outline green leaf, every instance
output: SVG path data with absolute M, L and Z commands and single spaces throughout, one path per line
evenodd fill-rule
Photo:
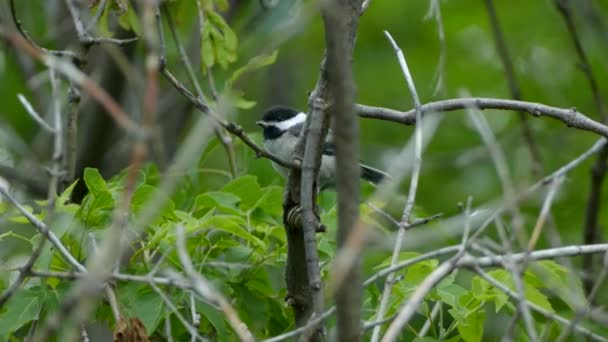
M 84 180 L 86 185 L 89 190 L 89 194 L 85 197 L 79 210 L 76 215 L 82 219 L 85 224 L 91 227 L 98 227 L 103 225 L 106 221 L 110 219 L 113 207 L 114 207 L 114 200 L 105 182 L 97 170 L 93 168 L 86 168 L 84 172 Z
M 274 216 L 280 217 L 283 212 L 282 204 L 283 198 L 283 188 L 278 186 L 269 186 L 262 189 L 265 191 L 264 194 L 260 199 L 254 206 L 261 209 L 265 212 Z
M 164 305 L 162 299 L 155 291 L 145 284 L 130 284 L 117 287 L 119 291 L 119 298 L 121 298 L 121 303 L 122 309 L 126 311 L 128 318 L 138 318 L 143 324 L 148 335 L 152 335 L 156 329 L 162 318 L 165 313 L 163 309 Z
M 494 300 L 497 312 L 508 300 L 507 295 L 502 291 L 481 278 L 477 276 L 473 278 L 472 288 L 476 298 L 480 300 Z M 529 282 L 524 281 L 524 294 L 526 299 L 531 302 L 538 305 L 549 312 L 554 312 L 553 308 L 545 295 Z M 517 293 L 511 273 L 505 270 L 496 270 L 487 273 L 492 277 L 513 291 Z
M 32 289 L 20 289 L 15 294 L 5 305 L 0 312 L 0 336 L 6 336 L 11 333 L 22 327 L 26 324 L 37 319 L 42 306 L 40 300 L 39 292 Z
M 201 64 L 205 67 L 208 68 L 212 67 L 215 63 L 215 54 L 213 45 L 211 40 L 208 36 L 207 38 L 203 38 L 201 41 L 201 59 L 203 63 Z
M 226 213 L 238 215 L 242 213 L 236 205 L 242 200 L 237 196 L 228 192 L 206 192 L 208 193 L 201 194 L 196 197 L 195 202 L 194 211 L 198 211 L 204 209 L 215 208 Z
M 107 192 L 108 188 L 104 180 L 97 169 L 87 167 L 84 171 L 84 180 L 87 187 L 91 192 Z
M 481 341 L 483 334 L 485 317 L 485 313 L 482 309 L 480 310 L 472 311 L 462 319 L 458 321 L 457 329 L 462 339 L 467 342 L 477 342 Z
M 263 194 L 260 186 L 257 181 L 257 177 L 250 175 L 246 175 L 233 180 L 224 186 L 220 191 L 231 193 L 239 197 L 241 200 L 240 206 L 245 210 L 253 208 Z
M 196 299 L 195 307 L 196 305 L 197 310 L 201 312 L 204 317 L 212 324 L 215 329 L 219 341 L 227 341 L 229 336 L 228 337 L 228 332 L 224 318 L 223 314 L 218 310 L 214 307 L 207 303 Z
M 232 103 L 235 107 L 240 109 L 247 110 L 252 108 L 258 103 L 255 101 L 250 101 L 246 99 L 243 97 L 238 96 L 236 97 L 232 97 Z
M 443 302 L 454 308 L 460 307 L 459 300 L 461 297 L 469 293 L 466 289 L 456 284 L 451 284 L 437 289 L 437 293 L 442 301 Z
M 239 218 L 237 217 L 226 215 L 215 215 L 217 216 L 212 216 L 201 221 L 201 226 L 205 228 L 211 229 L 215 229 L 229 233 L 241 238 L 251 243 L 256 247 L 265 248 L 265 243 L 247 231 L 243 226 L 236 222 Z
M 71 197 L 73 191 L 79 180 L 75 180 L 69 187 L 65 189 L 61 195 L 57 198 L 56 204 L 59 205 L 63 205 L 67 204 Z
M 552 260 L 543 260 L 532 263 L 524 275 L 524 281 L 534 287 L 539 288 L 546 288 L 557 294 L 571 309 L 578 310 L 582 304 L 586 302 L 586 298 L 580 278 L 565 267 Z
M 235 82 L 242 76 L 247 73 L 251 72 L 256 71 L 269 65 L 274 64 L 278 56 L 278 49 L 269 54 L 264 54 L 256 56 L 249 60 L 246 64 L 235 71 L 227 82 L 227 83 L 231 85 Z
M 141 26 L 140 21 L 135 10 L 130 1 L 121 2 L 125 5 L 125 11 L 119 17 L 119 23 L 124 29 L 133 31 L 139 36 L 141 36 Z
M 224 11 L 228 10 L 229 6 L 228 0 L 215 0 L 215 4 L 220 11 Z
M 136 214 L 142 211 L 148 203 L 151 198 L 157 193 L 157 188 L 151 185 L 143 184 L 136 189 L 133 194 L 131 201 L 131 211 Z M 165 197 L 163 201 L 165 202 L 162 208 L 159 210 L 158 215 L 160 217 L 171 218 L 175 217 L 173 212 L 175 208 L 173 201 Z

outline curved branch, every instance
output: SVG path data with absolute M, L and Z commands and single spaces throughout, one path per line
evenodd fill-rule
M 447 112 L 469 108 L 474 108 L 482 110 L 489 109 L 511 110 L 524 112 L 533 115 L 534 117 L 547 116 L 558 120 L 564 123 L 569 127 L 577 128 L 581 130 L 593 132 L 602 136 L 608 137 L 608 126 L 602 124 L 591 119 L 574 108 L 561 108 L 533 102 L 501 99 L 472 97 L 473 98 L 463 98 L 443 100 L 429 103 L 422 105 L 421 109 L 423 115 L 432 113 L 443 112 Z M 407 125 L 411 125 L 415 124 L 415 109 L 404 112 L 388 108 L 367 106 L 358 104 L 354 107 L 356 111 L 361 117 L 378 119 L 396 122 Z

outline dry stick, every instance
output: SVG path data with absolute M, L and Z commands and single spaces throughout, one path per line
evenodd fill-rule
M 409 224 L 411 219 L 410 217 L 415 201 L 416 195 L 422 163 L 422 118 L 421 105 L 413 79 L 403 53 L 388 31 L 384 31 L 396 54 L 407 85 L 413 100 L 416 110 L 415 141 L 415 151 L 409 190 L 406 204 L 404 208 L 391 259 L 391 265 L 395 265 L 398 262 L 402 244 L 406 230 L 405 226 Z M 394 281 L 394 274 L 390 274 L 385 281 L 384 288 L 376 317 L 376 320 L 382 320 L 387 309 Z M 378 341 L 380 336 L 380 326 L 376 326 L 373 331 L 371 341 L 374 342 Z
M 583 236 L 583 241 L 588 244 L 595 243 L 599 240 L 600 225 L 598 224 L 602 199 L 602 187 L 608 167 L 608 146 L 599 154 L 591 171 L 591 181 L 585 213 L 585 218 Z M 563 0 L 553 0 L 565 23 L 579 60 L 578 64 L 588 82 L 596 108 L 599 113 L 600 121 L 604 123 L 608 123 L 608 115 L 600 92 L 599 87 L 581 41 L 574 21 L 571 4 Z M 587 273 L 583 280 L 584 287 L 587 294 L 590 294 L 593 286 L 593 256 L 588 256 L 583 259 L 583 270 Z
M 526 299 L 521 297 L 519 294 L 512 291 L 508 287 L 489 275 L 478 266 L 473 266 L 472 269 L 481 277 L 516 301 L 526 301 Z M 570 324 L 570 320 L 561 316 L 548 311 L 534 303 L 528 301 L 528 305 L 531 309 L 548 318 L 559 322 L 565 325 Z M 575 325 L 574 329 L 588 336 L 597 341 L 608 341 L 606 338 L 594 333 L 586 328 L 579 325 Z
M 238 316 L 238 314 L 230 304 L 228 300 L 216 290 L 210 282 L 197 273 L 193 266 L 187 251 L 185 240 L 185 235 L 183 226 L 177 224 L 176 229 L 176 248 L 180 262 L 185 272 L 188 277 L 194 291 L 214 305 L 218 306 L 239 337 L 240 341 L 254 341 L 253 336 L 247 327 Z
M 504 67 L 511 98 L 515 100 L 522 100 L 521 90 L 516 78 L 516 74 L 503 32 L 502 32 L 496 11 L 493 0 L 484 0 L 488 14 L 497 50 Z M 533 165 L 533 176 L 540 176 L 543 169 L 539 147 L 534 138 L 527 116 L 523 112 L 519 112 L 519 115 L 523 137 L 531 157 Z
M 539 103 L 503 99 L 485 98 L 472 97 L 474 98 L 462 98 L 443 100 L 424 104 L 421 108 L 422 114 L 446 112 L 470 108 L 482 109 L 495 109 L 521 111 L 531 114 L 535 117 L 546 116 L 556 119 L 564 123 L 569 127 L 576 128 L 581 130 L 593 132 L 602 136 L 608 137 L 608 126 L 597 122 L 591 119 L 579 112 L 574 108 L 569 109 L 554 107 Z M 396 122 L 407 125 L 411 125 L 415 124 L 415 109 L 404 112 L 386 108 L 361 105 L 356 105 L 355 109 L 361 117 L 378 119 Z
M 553 180 L 551 185 L 546 196 L 540 213 L 533 230 L 530 238 L 527 245 L 527 249 L 530 251 L 533 250 L 540 236 L 546 221 L 550 214 L 550 210 L 553 203 L 554 198 L 560 186 L 563 181 L 563 177 L 558 177 Z

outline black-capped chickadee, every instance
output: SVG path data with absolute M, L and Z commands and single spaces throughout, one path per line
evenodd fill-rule
M 306 120 L 307 115 L 291 108 L 282 106 L 275 106 L 266 111 L 262 119 L 255 123 L 263 128 L 264 142 L 264 147 L 273 154 L 284 160 L 289 160 L 296 145 L 300 133 Z M 335 187 L 336 181 L 336 170 L 335 149 L 331 139 L 326 139 L 323 148 L 323 153 L 321 165 L 319 172 L 318 186 L 320 190 Z M 362 178 L 372 183 L 377 184 L 386 177 L 391 178 L 386 172 L 361 164 L 361 178 Z M 273 167 L 285 178 L 287 174 L 287 169 L 273 162 Z

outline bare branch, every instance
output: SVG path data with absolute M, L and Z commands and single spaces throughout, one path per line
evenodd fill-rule
M 433 113 L 454 111 L 469 108 L 474 108 L 482 110 L 489 109 L 495 109 L 521 111 L 530 114 L 535 117 L 546 116 L 556 119 L 564 123 L 569 127 L 577 128 L 581 130 L 593 132 L 602 136 L 608 137 L 608 126 L 604 125 L 593 120 L 579 112 L 574 108 L 565 109 L 537 103 L 521 101 L 489 98 L 465 98 L 451 99 L 433 102 L 422 105 L 421 110 L 423 115 Z M 356 105 L 355 109 L 360 116 L 364 117 L 384 120 L 396 122 L 412 126 L 415 122 L 415 109 L 404 112 L 380 107 L 373 107 L 362 105 Z
M 423 146 L 422 133 L 422 120 L 421 103 L 411 74 L 403 53 L 388 31 L 384 31 L 396 54 L 408 88 L 411 94 L 415 107 L 416 122 L 415 131 L 414 150 L 415 150 L 409 189 L 408 195 L 399 226 L 391 259 L 391 265 L 395 265 L 398 261 L 403 239 L 406 231 L 406 227 L 411 225 L 411 214 L 415 201 L 422 163 L 422 150 Z M 388 307 L 388 303 L 394 282 L 394 275 L 390 274 L 386 280 L 376 318 L 381 322 Z M 376 326 L 373 331 L 371 341 L 376 342 L 380 336 L 380 326 Z
M 534 261 L 548 259 L 554 259 L 560 257 L 569 257 L 590 254 L 605 253 L 608 249 L 608 244 L 596 244 L 592 245 L 576 245 L 540 250 L 527 253 L 516 253 L 510 255 L 510 261 L 514 263 L 521 263 L 527 260 L 530 261 Z M 478 257 L 474 257 L 466 254 L 456 265 L 458 267 L 469 267 L 473 266 L 486 267 L 496 267 L 508 262 L 508 257 L 505 255 Z

